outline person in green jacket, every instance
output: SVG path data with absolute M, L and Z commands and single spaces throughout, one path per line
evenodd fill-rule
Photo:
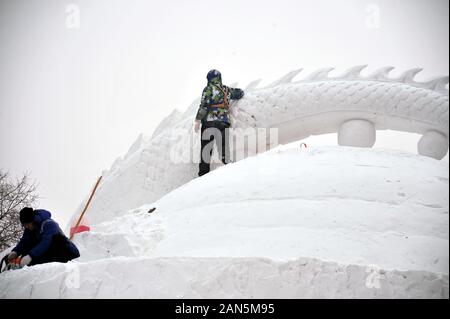
M 196 116 L 195 127 L 195 132 L 199 131 L 201 124 L 201 161 L 199 165 L 199 170 L 198 175 L 202 176 L 210 171 L 210 161 L 212 153 L 212 148 L 210 143 L 215 140 L 221 161 L 226 165 L 230 162 L 229 157 L 228 140 L 229 134 L 228 129 L 231 125 L 230 118 L 230 100 L 236 100 L 241 99 L 244 95 L 244 91 L 238 88 L 231 88 L 222 84 L 221 72 L 215 70 L 210 70 L 207 75 L 207 85 L 204 89 L 202 94 L 200 106 Z

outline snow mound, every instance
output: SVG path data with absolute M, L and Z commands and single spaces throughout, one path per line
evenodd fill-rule
M 180 257 L 162 258 L 134 258 L 116 257 L 109 260 L 105 259 L 90 263 L 53 264 L 28 268 L 18 271 L 12 271 L 4 275 L 0 298 L 171 298 L 365 298 L 448 298 L 448 276 L 421 271 L 385 271 L 375 267 L 366 267 L 354 265 L 341 265 L 331 262 L 324 262 L 317 259 L 303 258 L 285 262 L 278 262 L 264 258 L 184 258 Z
M 3 298 L 28 297 L 38 298 L 47 297 L 67 298 L 76 297 L 218 298 L 222 297 L 271 298 L 321 297 L 326 298 L 414 298 L 448 298 L 449 238 L 448 164 L 430 158 L 397 151 L 343 147 L 322 147 L 314 149 L 277 149 L 219 168 L 176 189 L 160 199 L 94 225 L 91 232 L 79 234 L 74 238 L 83 257 L 69 264 L 50 264 L 13 271 L 0 275 L 0 291 Z M 157 208 L 154 213 L 147 213 L 152 206 Z

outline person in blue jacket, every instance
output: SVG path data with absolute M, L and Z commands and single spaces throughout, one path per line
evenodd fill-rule
M 18 244 L 12 250 L 8 257 L 8 261 L 21 256 L 20 266 L 27 266 L 51 262 L 60 262 L 64 263 L 79 257 L 80 253 L 74 243 L 64 235 L 58 224 L 51 217 L 51 213 L 42 209 L 33 210 L 33 208 L 25 207 L 20 212 L 20 221 L 24 228 L 23 234 Z

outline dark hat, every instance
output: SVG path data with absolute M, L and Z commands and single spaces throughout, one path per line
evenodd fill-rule
M 33 208 L 28 207 L 24 207 L 20 212 L 20 220 L 21 224 L 30 223 L 34 221 L 35 214 Z
M 221 81 L 221 73 L 217 70 L 213 69 L 208 72 L 207 77 L 208 82 L 212 80 L 212 79 L 218 77 Z

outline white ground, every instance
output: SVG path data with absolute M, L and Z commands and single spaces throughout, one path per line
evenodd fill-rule
M 314 149 L 275 150 L 222 167 L 201 178 L 195 179 L 156 201 L 114 217 L 108 215 L 95 217 L 103 222 L 93 225 L 92 231 L 78 235 L 75 240 L 83 256 L 79 260 L 66 264 L 49 264 L 0 274 L 0 298 L 81 297 L 117 298 L 126 297 L 151 298 L 267 298 L 335 297 L 342 298 L 413 298 L 448 298 L 449 236 L 448 163 L 417 155 L 397 151 L 343 147 L 322 147 Z M 158 209 L 152 214 L 146 213 L 153 205 Z

